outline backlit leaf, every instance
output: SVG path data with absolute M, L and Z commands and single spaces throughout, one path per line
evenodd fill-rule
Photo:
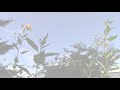
M 112 41 L 116 39 L 117 37 L 117 35 L 113 36 L 109 36 L 111 37 L 107 39 L 110 41 Z
M 106 28 L 105 32 L 106 30 L 106 34 L 109 34 L 110 30 L 110 26 L 108 25 L 107 24 Z

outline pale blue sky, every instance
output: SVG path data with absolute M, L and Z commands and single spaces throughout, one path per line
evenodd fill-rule
M 120 13 L 118 12 L 0 12 L 0 19 L 13 19 L 13 22 L 6 27 L 2 28 L 1 26 L 0 28 L 1 34 L 0 32 L 0 37 L 5 39 L 7 40 L 11 40 L 11 41 L 15 39 L 11 33 L 17 31 L 15 30 L 19 30 L 21 28 L 21 24 L 28 24 L 28 23 L 32 25 L 33 29 L 29 36 L 31 38 L 36 42 L 37 42 L 37 37 L 39 37 L 41 38 L 46 35 L 47 32 L 49 34 L 48 41 L 51 45 L 47 48 L 48 51 L 57 52 L 63 53 L 63 48 L 69 48 L 69 46 L 77 42 L 82 42 L 88 45 L 91 45 L 92 41 L 93 41 L 94 37 L 97 33 L 102 33 L 104 29 L 104 23 L 106 19 L 109 19 L 114 21 L 112 25 L 112 27 L 117 27 L 113 29 L 112 35 L 113 34 L 119 34 L 120 32 Z M 115 42 L 114 41 L 115 46 L 119 48 L 120 50 L 120 44 L 119 42 L 120 38 L 120 34 Z M 34 50 L 29 47 L 24 47 L 24 48 Z M 12 57 L 10 54 L 8 55 L 11 57 Z M 29 55 L 27 57 L 31 58 L 29 56 Z M 33 53 L 32 51 L 31 53 Z

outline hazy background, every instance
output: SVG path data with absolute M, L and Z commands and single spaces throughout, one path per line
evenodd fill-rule
M 91 45 L 94 39 L 95 35 L 99 33 L 103 33 L 103 31 L 105 28 L 104 23 L 106 19 L 109 19 L 113 21 L 112 27 L 115 27 L 112 32 L 114 32 L 110 34 L 117 34 L 119 35 L 115 42 L 114 43 L 115 47 L 119 48 L 120 50 L 120 35 L 119 36 L 120 31 L 120 13 L 118 12 L 0 12 L 0 19 L 13 19 L 13 22 L 8 25 L 5 27 L 0 27 L 0 38 L 2 38 L 4 40 L 15 41 L 16 39 L 14 35 L 14 33 L 17 29 L 18 32 L 21 28 L 21 24 L 31 24 L 33 28 L 32 27 L 32 31 L 29 33 L 29 37 L 37 43 L 37 38 L 43 38 L 46 34 L 47 33 L 49 34 L 48 39 L 48 44 L 50 44 L 50 46 L 46 48 L 46 51 L 63 53 L 63 48 L 69 48 L 70 46 L 71 45 L 77 42 L 82 42 L 88 45 L 88 46 Z M 30 52 L 26 54 L 22 57 L 18 57 L 21 59 L 21 63 L 25 63 L 29 65 L 34 63 L 32 59 L 33 59 L 32 55 L 33 55 L 36 53 L 32 48 L 27 46 L 27 43 L 24 43 L 22 50 L 25 49 L 25 50 L 29 50 Z M 11 61 L 14 59 L 16 52 L 11 50 L 10 52 L 5 55 L 0 55 L 0 59 L 7 59 L 6 62 Z

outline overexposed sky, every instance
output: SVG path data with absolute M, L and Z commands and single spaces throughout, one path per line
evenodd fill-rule
M 38 37 L 42 38 L 43 37 L 48 33 L 48 44 L 52 44 L 46 49 L 49 51 L 62 53 L 63 52 L 63 48 L 69 48 L 70 46 L 71 45 L 77 42 L 82 42 L 88 45 L 91 45 L 95 35 L 98 33 L 103 33 L 104 28 L 104 23 L 106 19 L 109 19 L 113 21 L 112 27 L 115 27 L 112 32 L 111 34 L 119 34 L 120 32 L 120 13 L 118 12 L 0 12 L 0 19 L 13 19 L 13 22 L 6 27 L 0 27 L 1 34 L 0 32 L 0 38 L 4 39 L 5 40 L 13 41 L 15 40 L 15 36 L 14 38 L 13 33 L 17 30 L 19 31 L 21 27 L 21 24 L 31 24 L 33 28 L 32 30 L 33 31 L 29 33 L 29 37 L 35 41 L 37 43 L 38 43 L 37 40 Z M 22 62 L 29 63 L 27 62 L 32 62 L 32 58 L 33 59 L 31 55 L 36 53 L 34 51 L 31 47 L 28 47 L 26 43 L 25 43 L 22 49 L 29 49 L 30 51 L 29 53 L 25 55 L 24 59 L 22 59 Z M 120 42 L 119 44 L 120 38 L 120 34 L 117 39 L 114 43 L 116 47 L 120 49 Z M 5 56 L 3 57 L 9 57 L 14 58 L 14 53 L 16 52 L 11 52 Z M 1 59 L 3 56 L 0 57 Z

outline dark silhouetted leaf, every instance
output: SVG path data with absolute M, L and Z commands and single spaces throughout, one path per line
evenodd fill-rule
M 19 65 L 17 65 L 20 69 L 24 71 L 30 75 L 30 73 L 26 68 Z
M 16 66 L 14 63 L 12 66 L 15 70 Z
M 46 42 L 48 36 L 48 32 L 47 34 L 43 39 L 41 42 L 41 45 L 44 45 Z
M 30 52 L 26 50 L 26 51 L 21 52 L 20 54 L 23 54 L 28 52 Z
M 18 32 L 17 32 L 21 39 L 22 39 L 22 35 Z
M 0 55 L 6 54 L 9 50 L 14 49 L 15 45 L 13 44 L 7 44 L 8 41 L 2 41 L 4 42 L 0 42 Z
M 38 46 L 30 39 L 26 37 L 26 39 L 28 43 L 31 47 L 37 51 L 38 51 Z
M 16 57 L 15 56 L 14 62 L 17 63 L 19 62 L 18 58 Z
M 46 57 L 51 56 L 58 55 L 60 53 L 46 53 L 45 55 Z
M 29 34 L 25 34 L 25 35 L 22 36 L 25 37 Z
M 1 18 L 0 22 L 0 26 L 3 27 L 4 27 L 13 21 L 14 20 L 2 20 Z
M 18 43 L 21 45 L 22 42 L 20 38 L 18 36 Z
M 16 44 L 15 48 L 18 50 L 18 48 Z
M 45 61 L 45 52 L 43 50 L 42 52 L 36 55 L 34 55 L 34 62 L 38 65 L 43 64 Z
M 50 45 L 48 44 L 49 45 L 45 45 L 40 49 L 43 49 L 48 46 Z

